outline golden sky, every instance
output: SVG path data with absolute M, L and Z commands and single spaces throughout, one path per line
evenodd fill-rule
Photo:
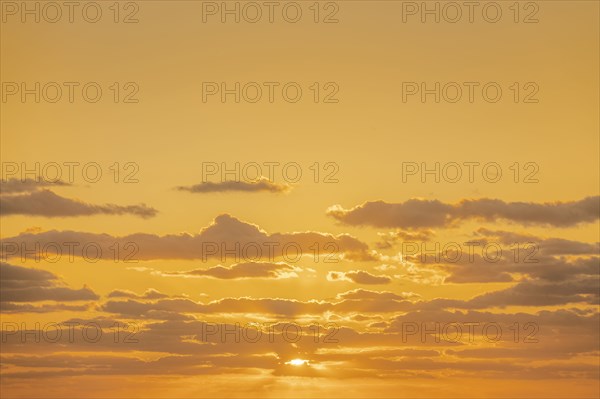
M 1 391 L 2 397 L 144 397 L 167 398 L 232 397 L 491 397 L 599 397 L 600 249 L 599 3 L 595 1 L 255 1 L 1 1 L 0 6 L 0 119 Z

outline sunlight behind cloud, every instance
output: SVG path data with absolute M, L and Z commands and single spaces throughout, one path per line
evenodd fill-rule
M 308 360 L 296 358 L 297 359 L 293 359 L 285 363 L 286 364 L 296 366 L 308 365 L 309 361 Z

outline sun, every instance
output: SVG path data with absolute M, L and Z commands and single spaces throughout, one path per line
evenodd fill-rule
M 297 359 L 293 359 L 285 363 L 286 364 L 291 364 L 289 365 L 297 366 L 308 365 L 308 360 L 296 358 Z

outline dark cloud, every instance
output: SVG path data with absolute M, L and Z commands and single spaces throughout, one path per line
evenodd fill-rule
M 0 195 L 12 194 L 17 193 L 38 191 L 42 189 L 47 187 L 60 186 L 71 186 L 71 184 L 64 182 L 60 181 L 52 182 L 43 180 L 27 179 L 10 179 L 6 180 L 0 180 Z
M 406 231 L 399 231 L 387 233 L 379 233 L 378 235 L 382 238 L 382 242 L 376 243 L 377 248 L 382 249 L 386 249 L 391 248 L 398 242 L 422 242 L 429 241 L 436 234 L 431 230 L 426 229 L 412 232 Z
M 276 263 L 262 262 L 247 262 L 243 263 L 234 264 L 228 267 L 219 265 L 205 269 L 197 269 L 188 271 L 170 272 L 163 272 L 162 275 L 167 276 L 194 277 L 209 277 L 219 279 L 234 279 L 257 278 L 267 278 L 271 279 L 290 278 L 298 277 L 296 273 L 300 269 L 281 262 Z
M 355 289 L 337 295 L 337 299 L 358 300 L 389 300 L 387 301 L 399 300 L 401 301 L 413 298 L 413 299 L 418 297 L 418 295 L 409 291 L 408 293 L 404 292 L 399 294 L 386 291 L 374 291 L 362 289 Z
M 503 248 L 501 254 L 496 257 L 495 248 L 492 256 L 488 254 L 484 256 L 478 253 L 469 253 L 464 248 L 462 252 L 450 251 L 438 255 L 437 260 L 433 254 L 408 256 L 404 259 L 414 263 L 414 267 L 422 272 L 429 271 L 433 273 L 440 272 L 445 275 L 444 279 L 445 283 L 478 283 L 519 281 L 525 278 L 549 281 L 565 281 L 583 276 L 600 277 L 600 257 L 596 256 L 548 256 L 526 250 L 517 257 L 511 248 Z M 405 276 L 410 279 L 409 275 Z
M 413 293 L 405 293 L 397 294 L 389 292 L 381 292 L 358 289 L 339 294 L 334 300 L 315 300 L 301 301 L 293 299 L 273 298 L 228 297 L 206 303 L 197 302 L 187 298 L 168 298 L 155 301 L 143 301 L 130 299 L 125 301 L 108 301 L 102 307 L 103 311 L 121 315 L 125 317 L 148 318 L 151 311 L 172 312 L 195 314 L 260 314 L 292 317 L 304 315 L 321 315 L 325 312 L 356 313 L 384 313 L 404 311 L 415 308 L 413 300 L 419 297 Z
M 127 255 L 134 260 L 169 259 L 220 259 L 224 261 L 273 261 L 277 257 L 288 256 L 283 260 L 297 262 L 302 258 L 298 255 L 309 255 L 313 257 L 317 246 L 322 256 L 332 254 L 333 258 L 351 255 L 359 257 L 368 255 L 368 245 L 347 234 L 334 235 L 316 232 L 268 233 L 253 224 L 241 221 L 224 213 L 214 219 L 213 223 L 196 234 L 158 235 L 139 233 L 121 237 L 115 237 L 110 235 L 70 231 L 50 231 L 38 233 L 23 233 L 13 237 L 3 238 L 0 243 L 5 256 L 10 256 L 11 249 L 24 245 L 28 248 L 43 247 L 49 243 L 63 243 L 72 242 L 81 244 L 74 248 L 74 256 L 82 256 L 82 248 L 87 243 L 99 244 L 103 258 L 114 260 L 114 251 L 110 249 L 117 243 L 120 248 L 129 249 L 120 252 L 123 257 Z M 63 252 L 68 253 L 69 249 L 64 246 Z
M 127 214 L 147 218 L 155 216 L 158 211 L 144 204 L 124 206 L 112 204 L 96 205 L 83 202 L 78 200 L 61 197 L 49 190 L 46 189 L 24 194 L 8 195 L 4 195 L 0 196 L 0 207 L 1 215 L 5 216 L 16 215 L 23 215 L 53 217 L 62 217 L 85 216 L 101 214 L 116 215 L 122 215 Z
M 347 211 L 338 205 L 332 207 L 327 210 L 327 214 L 344 223 L 350 225 L 370 225 L 375 227 L 398 228 L 424 228 L 445 226 L 451 222 L 451 213 L 453 209 L 452 205 L 445 204 L 437 200 L 424 200 L 412 199 L 402 203 L 391 204 L 383 201 L 368 202 Z
M 0 312 L 5 313 L 46 313 L 62 311 L 76 311 L 81 312 L 91 310 L 91 305 L 71 305 L 59 303 L 50 304 L 34 305 L 28 303 L 0 302 Z
M 383 284 L 387 284 L 391 283 L 392 279 L 388 276 L 377 276 L 365 271 L 359 270 L 344 272 L 337 272 L 333 271 L 328 273 L 327 278 L 330 281 L 351 281 L 360 284 L 372 285 Z
M 282 193 L 287 192 L 292 188 L 288 185 L 278 184 L 270 181 L 269 179 L 263 177 L 254 182 L 233 181 L 215 182 L 206 182 L 191 186 L 180 186 L 176 188 L 181 191 L 187 191 L 193 193 L 204 193 L 227 192 L 261 192 Z
M 109 298 L 124 298 L 147 299 L 155 299 L 166 298 L 170 296 L 160 292 L 154 289 L 147 289 L 143 295 L 138 295 L 131 291 L 125 290 L 114 290 L 110 292 L 107 296 Z
M 99 298 L 92 290 L 85 286 L 77 290 L 63 286 L 57 276 L 47 271 L 17 266 L 2 262 L 0 262 L 0 273 L 1 277 L 0 282 L 1 293 L 0 300 L 2 307 L 2 311 L 41 311 L 46 310 L 69 309 L 64 304 L 46 305 L 47 307 L 37 308 L 32 305 L 20 303 L 47 301 L 68 302 L 74 301 L 95 300 Z
M 506 245 L 512 245 L 515 243 L 535 243 L 540 250 L 544 255 L 600 255 L 600 242 L 590 243 L 559 238 L 546 238 L 537 236 L 506 231 L 497 231 L 481 228 L 476 231 L 478 241 L 487 242 L 497 242 Z
M 316 343 L 312 334 L 293 344 L 283 338 L 283 330 L 315 331 L 313 327 L 290 322 L 278 322 L 262 328 L 263 334 L 252 342 L 240 338 L 244 336 L 244 323 L 218 323 L 220 331 L 210 330 L 217 323 L 195 320 L 171 320 L 147 323 L 137 335 L 135 344 L 124 345 L 111 334 L 104 334 L 99 341 L 92 343 L 82 339 L 81 328 L 91 323 L 107 329 L 118 323 L 123 331 L 125 324 L 111 318 L 83 320 L 71 319 L 64 323 L 76 325 L 72 343 L 65 328 L 58 342 L 35 341 L 42 331 L 31 330 L 24 337 L 11 331 L 2 331 L 4 378 L 23 379 L 22 368 L 31 368 L 29 372 L 40 378 L 57 376 L 66 370 L 66 375 L 162 375 L 175 376 L 231 373 L 256 375 L 258 369 L 282 375 L 295 375 L 297 368 L 284 366 L 286 361 L 299 357 L 308 360 L 307 370 L 311 364 L 320 366 L 306 372 L 313 377 L 333 375 L 337 378 L 374 377 L 378 379 L 433 375 L 435 371 L 452 372 L 454 376 L 485 376 L 492 379 L 516 378 L 524 373 L 530 378 L 564 378 L 572 372 L 581 378 L 597 378 L 598 372 L 594 359 L 598 349 L 597 334 L 599 318 L 597 312 L 585 314 L 574 310 L 543 311 L 535 313 L 498 313 L 475 311 L 410 311 L 393 317 L 390 321 L 377 326 L 381 331 L 361 332 L 345 326 L 323 329 L 318 340 L 326 338 L 336 340 Z M 460 342 L 454 342 L 456 327 L 446 329 L 448 325 L 459 326 L 462 332 Z M 140 361 L 137 354 L 142 352 L 158 354 Z M 496 326 L 484 334 L 485 327 L 493 323 L 503 332 L 498 336 Z M 520 331 L 515 342 L 515 324 Z M 488 341 L 489 336 L 498 338 L 493 342 Z M 66 344 L 70 350 L 67 354 L 63 349 Z M 111 356 L 119 350 L 119 357 Z M 534 340 L 526 344 L 523 339 Z
M 437 227 L 450 227 L 463 220 L 472 219 L 491 221 L 500 219 L 526 225 L 533 224 L 560 227 L 568 227 L 583 223 L 592 223 L 600 218 L 600 196 L 586 197 L 579 201 L 544 203 L 520 202 L 506 202 L 495 199 L 479 199 L 473 200 L 465 199 L 456 204 L 448 204 L 435 200 L 412 199 L 402 203 L 387 203 L 383 201 L 367 202 L 354 208 L 347 210 L 338 205 L 332 207 L 327 210 L 327 214 L 343 223 L 351 225 L 365 225 L 388 228 L 406 228 L 415 229 Z
M 501 308 L 509 306 L 545 306 L 564 305 L 574 303 L 581 303 L 595 305 L 599 304 L 600 288 L 600 280 L 597 278 L 579 278 L 558 282 L 546 282 L 534 280 L 526 280 L 504 290 L 491 292 L 480 295 L 466 302 L 463 308 L 472 309 L 493 307 L 497 307 Z

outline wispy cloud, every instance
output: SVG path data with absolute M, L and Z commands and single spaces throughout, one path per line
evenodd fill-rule
M 277 184 L 264 177 L 262 177 L 255 182 L 234 181 L 214 182 L 205 182 L 190 186 L 180 186 L 176 187 L 177 190 L 190 192 L 193 193 L 206 193 L 229 192 L 259 192 L 284 193 L 291 190 L 291 186 L 284 184 Z

